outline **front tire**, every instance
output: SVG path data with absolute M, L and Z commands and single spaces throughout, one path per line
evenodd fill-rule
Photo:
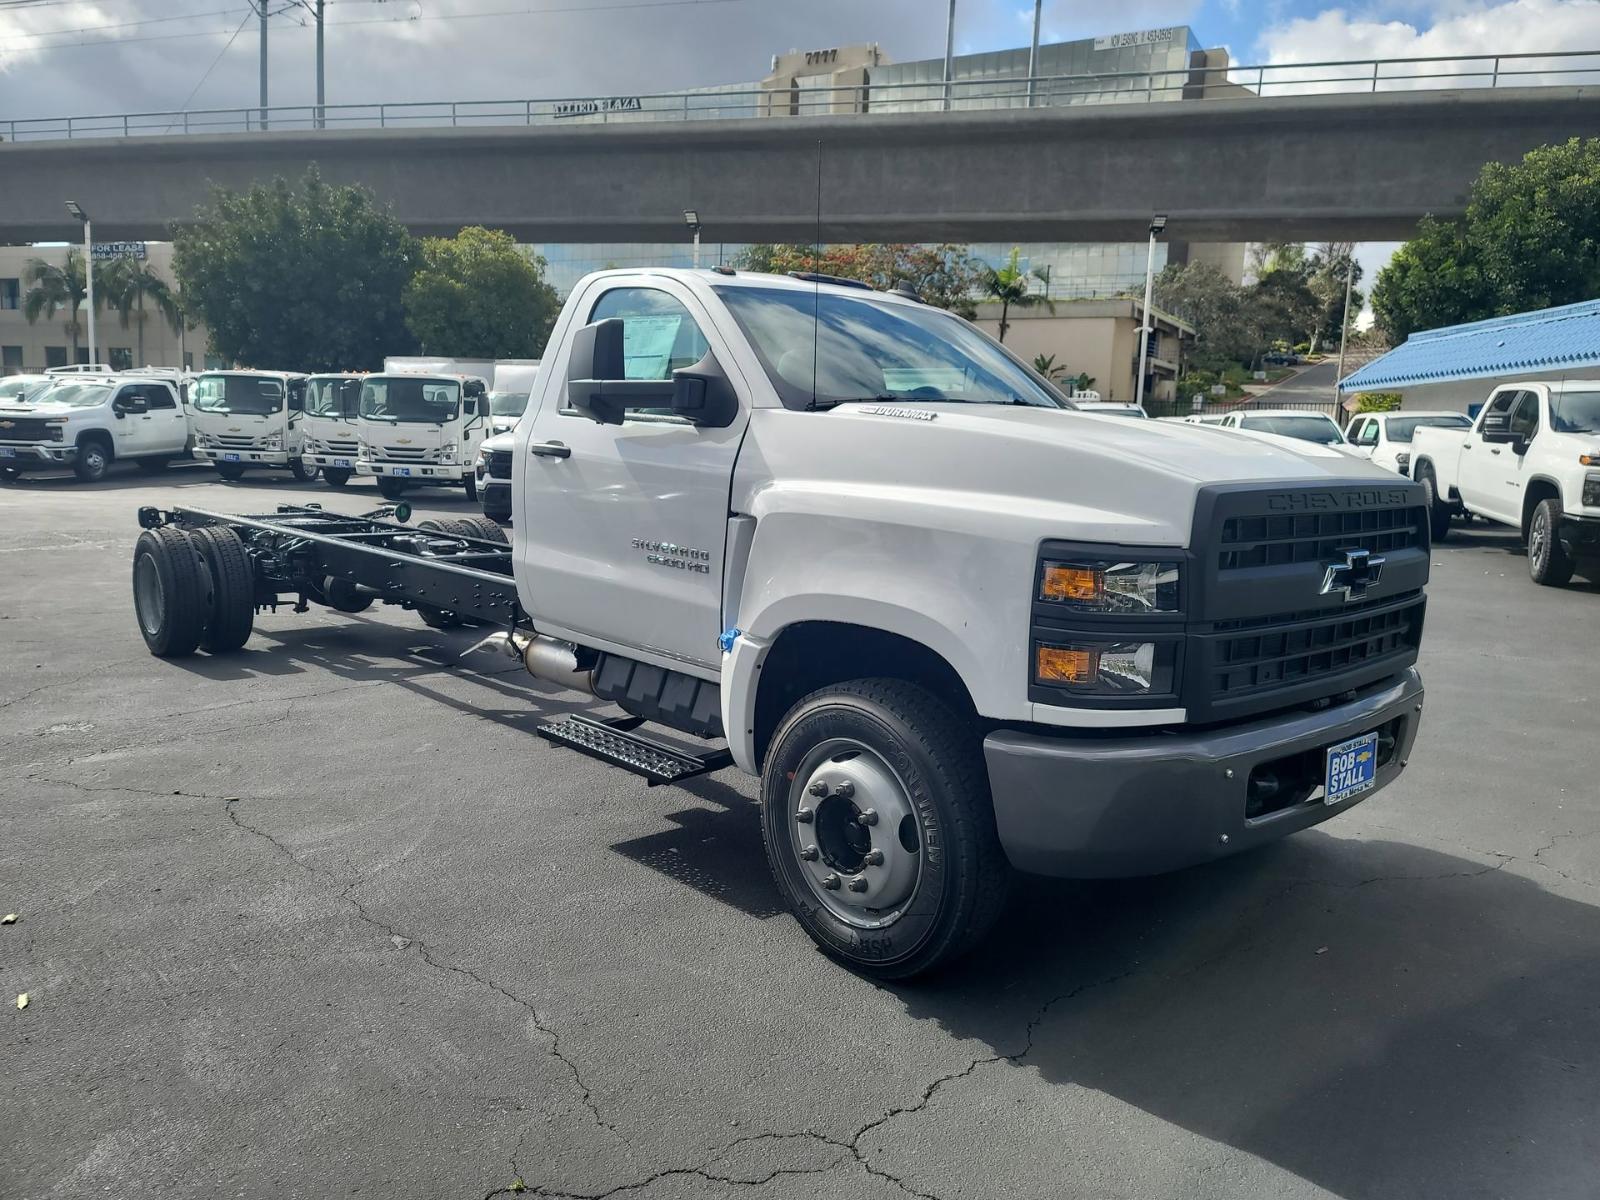
M 1424 490 L 1432 543 L 1440 543 L 1448 537 L 1452 516 L 1449 504 L 1438 495 L 1436 479 L 1431 468 L 1425 468 L 1419 478 Z
M 1560 528 L 1563 510 L 1559 498 L 1549 497 L 1539 502 L 1530 521 L 1528 543 L 1528 556 L 1530 575 L 1534 582 L 1543 586 L 1560 587 L 1569 583 L 1575 569 L 1575 563 L 1560 538 Z
M 334 488 L 343 488 L 348 482 L 353 472 L 347 468 L 328 467 L 323 469 L 322 476 L 325 483 Z
M 466 496 L 469 502 L 476 502 L 478 498 L 478 490 L 475 476 L 469 473 L 464 480 L 464 485 Z
M 139 468 L 146 473 L 154 475 L 163 473 L 170 464 L 171 460 L 167 455 L 143 456 L 137 460 Z
M 377 479 L 378 490 L 384 498 L 397 501 L 404 493 L 407 486 L 404 481 L 390 476 L 380 475 Z
M 321 467 L 314 465 L 309 465 L 299 458 L 295 458 L 290 461 L 290 469 L 295 479 L 299 482 L 309 482 L 315 480 L 321 472 Z
M 876 677 L 826 687 L 800 700 L 779 723 L 764 763 L 761 798 L 764 843 L 776 885 L 799 922 L 826 953 L 865 974 L 881 979 L 901 979 L 930 971 L 970 950 L 1001 915 L 1012 873 L 999 842 L 977 735 L 930 692 L 904 681 Z
M 111 453 L 104 443 L 97 439 L 85 442 L 80 448 L 73 465 L 73 470 L 78 479 L 85 482 L 97 482 L 103 479 L 107 473 L 111 459 Z
M 244 476 L 245 467 L 239 463 L 217 462 L 215 465 L 219 475 L 224 481 L 233 482 L 239 481 Z

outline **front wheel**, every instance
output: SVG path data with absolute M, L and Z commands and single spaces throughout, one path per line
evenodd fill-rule
M 1428 515 L 1432 543 L 1439 543 L 1446 539 L 1449 533 L 1452 514 L 1450 507 L 1438 494 L 1436 480 L 1431 470 L 1425 469 L 1419 480 L 1423 486 Z
M 168 455 L 154 455 L 142 457 L 137 460 L 139 468 L 146 473 L 155 475 L 164 472 L 169 465 L 171 460 Z
M 1535 509 L 1529 526 L 1528 555 L 1530 575 L 1534 582 L 1546 586 L 1559 587 L 1568 584 L 1576 567 L 1560 537 L 1562 507 L 1559 498 L 1550 497 L 1542 500 Z
M 216 468 L 221 478 L 225 481 L 234 482 L 242 479 L 245 472 L 245 467 L 239 463 L 216 462 Z
M 469 502 L 476 502 L 478 497 L 478 490 L 475 476 L 469 473 L 465 478 L 464 485 L 466 496 Z
M 395 500 L 400 498 L 406 490 L 406 482 L 393 477 L 379 475 L 377 479 L 377 485 L 380 493 L 385 499 Z
M 351 477 L 352 471 L 348 468 L 327 467 L 323 469 L 322 476 L 325 483 L 334 488 L 343 488 Z
M 0 469 L 0 480 L 7 482 L 13 482 L 22 478 L 22 471 L 16 467 L 7 466 Z
M 110 454 L 104 444 L 97 440 L 92 440 L 82 445 L 73 464 L 73 469 L 77 478 L 85 482 L 98 482 L 104 478 L 109 468 Z
M 321 471 L 319 466 L 307 464 L 300 458 L 295 458 L 290 461 L 290 469 L 295 479 L 300 482 L 308 482 L 317 478 Z
M 780 722 L 764 764 L 761 799 L 764 842 L 774 879 L 795 917 L 825 952 L 863 973 L 882 979 L 905 978 L 931 970 L 973 948 L 998 918 L 1009 890 L 1010 868 L 998 839 L 978 736 L 927 690 L 896 679 L 862 679 L 821 689 L 798 702 Z

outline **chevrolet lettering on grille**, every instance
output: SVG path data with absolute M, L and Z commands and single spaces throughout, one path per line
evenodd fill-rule
M 1327 566 L 1320 592 L 1323 596 L 1341 592 L 1346 603 L 1364 600 L 1368 589 L 1379 582 L 1385 562 L 1383 557 L 1374 557 L 1365 549 L 1344 550 L 1344 561 L 1332 563 Z

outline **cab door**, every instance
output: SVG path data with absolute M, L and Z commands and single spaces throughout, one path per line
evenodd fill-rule
M 1490 400 L 1477 426 L 1463 435 L 1457 486 L 1463 500 L 1469 509 L 1484 516 L 1515 524 L 1521 519 L 1516 504 L 1508 503 L 1511 493 L 1510 482 L 1516 473 L 1516 457 L 1508 443 L 1494 438 L 1508 432 L 1512 415 L 1524 396 L 1534 395 L 1519 389 L 1509 388 L 1497 392 Z
M 156 442 L 152 415 L 148 410 L 149 399 L 146 386 L 141 384 L 126 384 L 116 389 L 111 399 L 112 431 L 114 452 L 117 457 L 136 457 L 153 452 Z
M 543 631 L 715 679 L 720 656 L 721 600 L 733 467 L 749 416 L 748 395 L 727 346 L 694 293 L 673 279 L 636 281 L 598 279 L 582 295 L 555 361 L 550 361 L 532 418 L 519 423 L 515 480 L 524 502 L 516 512 L 519 591 L 532 602 L 534 624 Z M 673 371 L 694 365 L 710 349 L 740 396 L 738 413 L 727 427 L 698 425 L 668 409 L 627 410 L 620 425 L 600 424 L 567 405 L 567 362 L 576 328 L 613 317 L 622 320 L 626 378 L 669 381 Z
M 166 454 L 180 453 L 186 450 L 188 438 L 187 420 L 172 388 L 162 383 L 144 384 L 142 389 L 146 397 L 151 451 Z

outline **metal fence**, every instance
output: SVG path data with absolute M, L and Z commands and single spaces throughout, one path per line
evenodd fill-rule
M 0 120 L 0 139 L 12 141 L 361 128 L 419 128 L 527 125 L 587 126 L 626 123 L 879 113 L 966 111 L 1236 97 L 1278 98 L 1301 95 L 1398 92 L 1423 90 L 1600 84 L 1600 50 L 1249 65 L 1030 77 L 956 79 L 948 82 L 844 85 L 785 89 L 735 88 L 627 96 L 283 106 L 169 111 Z

